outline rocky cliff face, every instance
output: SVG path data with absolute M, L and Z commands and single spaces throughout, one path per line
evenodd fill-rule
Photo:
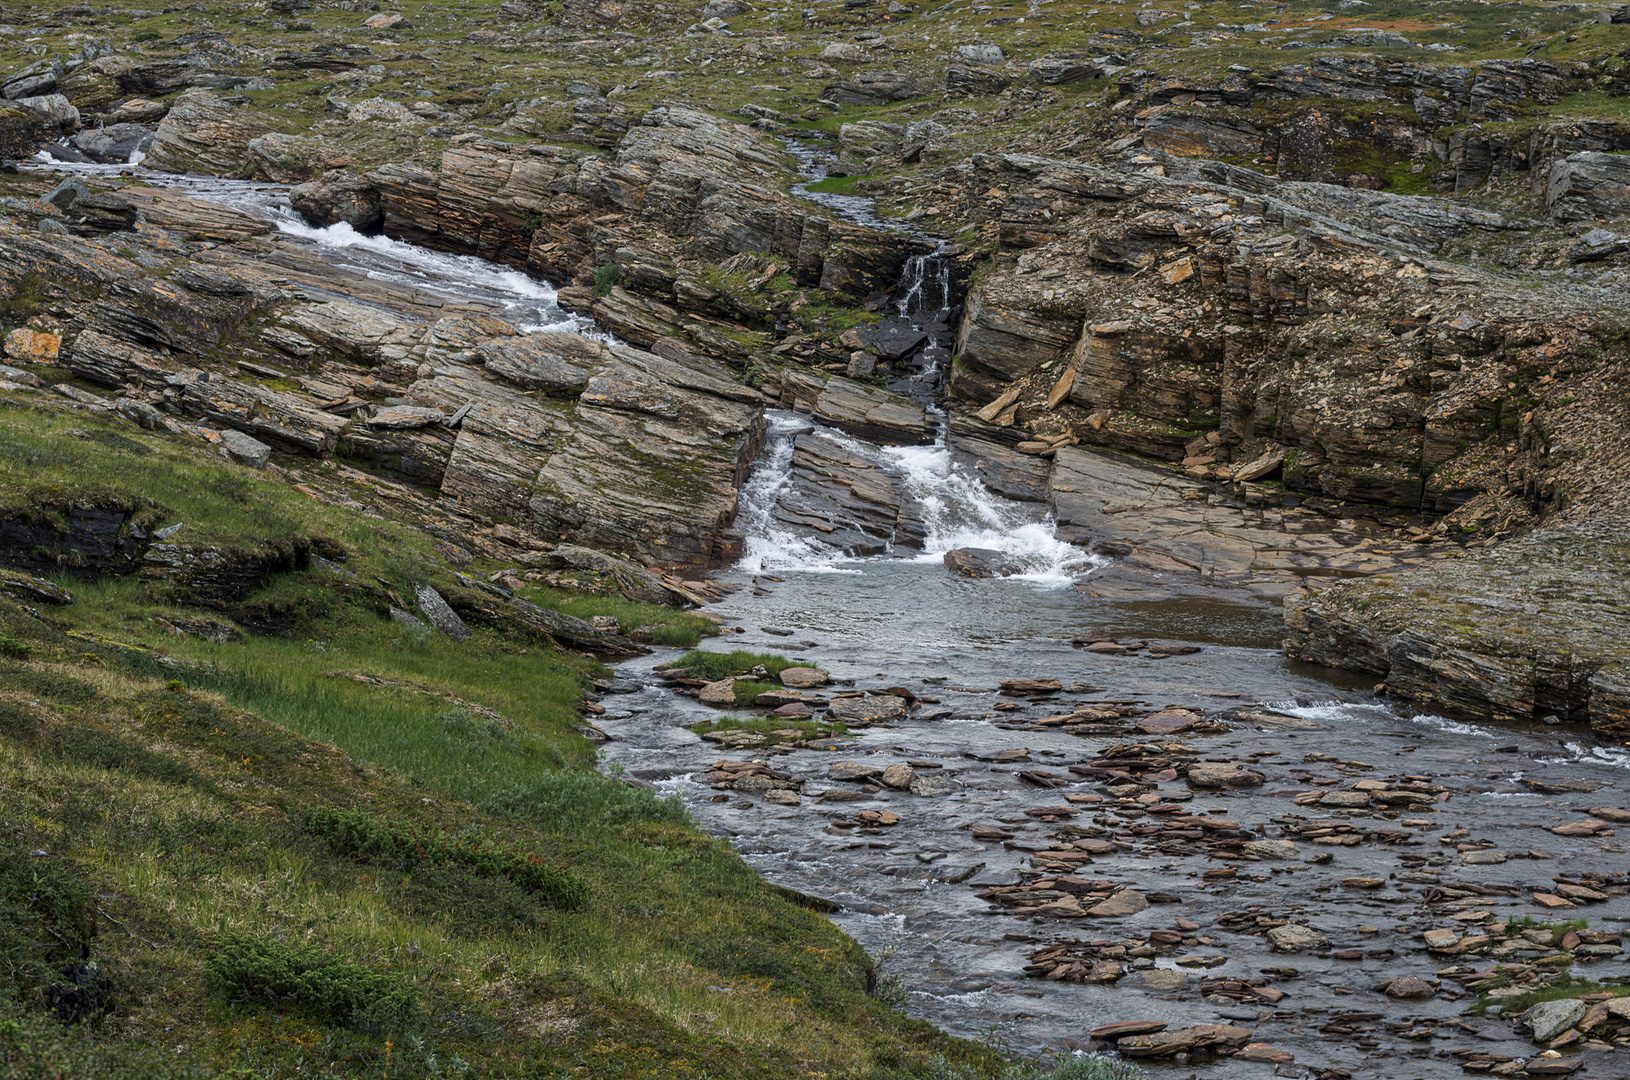
M 114 396 L 83 395 L 88 404 L 195 437 L 231 430 L 297 459 L 352 460 L 383 477 L 436 491 L 439 509 L 487 532 L 509 530 L 526 541 L 586 543 L 660 566 L 703 568 L 731 557 L 736 489 L 763 442 L 762 399 L 674 340 L 656 342 L 657 353 L 561 334 L 530 336 L 478 311 L 448 312 L 422 306 L 408 290 L 353 281 L 355 300 L 336 295 L 333 279 L 311 289 L 270 274 L 264 260 L 301 259 L 270 239 L 254 250 L 207 251 L 155 230 L 117 233 L 108 240 L 51 237 L 0 225 L 1 279 L 13 292 L 25 281 L 41 282 L 69 324 L 57 362 Z
M 1536 383 L 1590 383 L 1603 377 L 1602 352 L 1621 349 L 1608 295 L 1521 282 L 1434 257 L 1430 252 L 1457 237 L 1504 236 L 1515 224 L 1502 215 L 1420 198 L 1273 182 L 1226 167 L 1128 170 L 1009 155 L 980 158 L 940 176 L 944 191 L 960 193 L 966 213 L 996 237 L 1001 251 L 969 296 L 952 382 L 954 394 L 976 406 L 1001 399 L 1009 421 L 1039 431 L 1067 427 L 1084 440 L 1189 463 L 1202 473 L 1229 478 L 1234 468 L 1270 455 L 1288 487 L 1331 497 L 1447 512 L 1490 490 L 1519 495 L 1537 510 L 1555 503 L 1547 410 Z

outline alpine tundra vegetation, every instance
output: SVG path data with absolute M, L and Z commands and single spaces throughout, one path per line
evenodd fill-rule
M 288 0 L 105 5 L 22 0 L 0 14 L 0 1077 L 816 1077 L 1041 1080 L 1282 1076 L 1322 1080 L 1630 1074 L 1630 873 L 1630 469 L 1630 7 L 1610 2 L 774 0 Z

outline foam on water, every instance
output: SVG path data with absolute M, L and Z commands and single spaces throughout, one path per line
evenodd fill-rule
M 1326 723 L 1336 726 L 1360 721 L 1395 720 L 1399 719 L 1444 733 L 1490 739 L 1499 738 L 1499 733 L 1430 713 L 1403 714 L 1386 705 L 1359 703 L 1324 703 L 1305 705 L 1290 701 L 1264 703 L 1273 711 L 1294 717 Z
M 941 562 L 946 552 L 959 548 L 979 548 L 998 551 L 1023 569 L 1015 578 L 1046 586 L 1067 586 L 1105 561 L 1055 537 L 1054 520 L 1031 505 L 1015 502 L 995 494 L 957 463 L 943 442 L 925 447 L 891 447 L 883 451 L 903 476 L 905 491 L 922 505 L 927 531 L 925 545 L 915 562 Z

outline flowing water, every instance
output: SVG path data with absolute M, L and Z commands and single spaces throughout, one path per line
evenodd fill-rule
M 714 610 L 734 632 L 706 646 L 779 651 L 827 669 L 838 693 L 897 688 L 916 699 L 906 719 L 789 751 L 724 751 L 686 728 L 717 715 L 652 676 L 671 651 L 628 663 L 603 717 L 603 761 L 682 798 L 703 828 L 729 839 L 771 881 L 834 902 L 834 921 L 888 961 L 912 1012 L 963 1036 L 993 1035 L 1024 1054 L 1083 1046 L 1092 1027 L 1121 1020 L 1238 1024 L 1296 1057 L 1278 1075 L 1399 1079 L 1461 1076 L 1458 1053 L 1534 1054 L 1503 1021 L 1462 1016 L 1470 997 L 1444 969 L 1455 961 L 1423 951 L 1420 931 L 1546 914 L 1530 897 L 1562 880 L 1623 881 L 1624 846 L 1610 835 L 1560 837 L 1544 830 L 1594 805 L 1625 805 L 1630 755 L 1571 729 L 1464 724 L 1374 701 L 1360 680 L 1289 663 L 1278 648 L 1281 614 L 1269 605 L 1160 594 L 1108 601 L 1091 594 L 1102 559 L 1054 539 L 1051 522 L 1035 507 L 1001 501 L 957 465 L 945 447 L 877 448 L 848 439 L 851 449 L 899 480 L 924 511 L 925 545 L 859 558 L 779 522 L 775 506 L 799 490 L 792 443 L 808 419 L 776 412 L 764 457 L 741 495 L 746 557 L 718 576 L 735 590 Z M 260 213 L 340 268 L 495 306 L 524 329 L 581 329 L 585 324 L 555 309 L 551 287 L 502 268 L 340 228 L 310 229 L 288 212 L 283 188 L 153 174 L 142 178 Z M 1128 887 L 1155 901 L 1145 910 L 1110 918 L 1017 916 L 979 894 L 1062 872 L 1037 853 L 1079 842 L 1070 874 Z M 1258 788 L 1190 791 L 1174 773 L 1131 776 L 1113 763 L 1141 744 L 1168 756 L 1243 763 L 1266 778 Z M 709 786 L 696 779 L 716 760 L 768 755 L 773 767 L 804 783 L 796 806 Z M 1023 968 L 1039 947 L 1065 941 L 1138 970 L 1113 984 L 1032 979 Z M 943 327 L 951 316 L 949 280 L 931 256 L 911 263 L 902 282 L 900 318 Z M 1304 792 L 1348 791 L 1361 780 L 1432 786 L 1429 801 L 1402 809 L 1335 809 L 1308 804 Z M 905 762 L 930 781 L 921 794 L 829 779 L 832 762 L 849 759 L 881 767 Z M 949 573 L 940 560 L 948 548 L 991 547 L 1021 564 L 1014 577 L 972 580 Z M 1322 930 L 1332 947 L 1290 954 L 1269 951 L 1261 926 L 1289 920 Z M 1112 724 L 1074 733 L 1036 721 L 1084 707 L 1121 712 Z M 1172 737 L 1139 731 L 1134 722 L 1174 708 L 1193 710 L 1201 725 Z M 1601 927 L 1630 921 L 1623 895 L 1566 911 Z M 1434 998 L 1396 1002 L 1378 989 L 1404 974 L 1438 982 Z M 1264 1076 L 1271 1066 L 1230 1058 L 1204 1066 L 1207 1077 Z M 1001 681 L 1056 678 L 1062 688 L 1039 698 L 1001 694 Z M 1247 855 L 1239 840 L 1292 839 L 1297 852 L 1284 860 Z M 1587 1076 L 1623 1076 L 1622 1056 L 1586 1050 Z M 1626 976 L 1622 953 L 1582 972 L 1597 978 Z M 1151 643 L 1119 655 L 1079 647 L 1104 640 Z M 856 816 L 870 808 L 899 814 L 898 825 L 867 824 Z M 1473 865 L 1474 844 L 1502 857 Z M 1166 981 L 1134 989 L 1152 970 Z

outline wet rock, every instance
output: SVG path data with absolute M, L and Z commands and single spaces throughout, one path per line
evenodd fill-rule
M 1386 985 L 1384 991 L 1389 998 L 1404 1000 L 1424 999 L 1434 997 L 1437 989 L 1430 983 L 1413 975 L 1391 980 Z
M 1529 1032 L 1534 1041 L 1542 1043 L 1549 1042 L 1577 1024 L 1584 1016 L 1587 1010 L 1586 1003 L 1577 999 L 1565 999 L 1538 1003 L 1518 1017 L 1518 1024 Z
M 1294 842 L 1282 840 L 1259 840 L 1246 842 L 1241 849 L 1245 854 L 1253 855 L 1263 859 L 1278 860 L 1295 858 L 1300 855 L 1300 850 Z
M 1287 1064 L 1295 1061 L 1294 1056 L 1290 1051 L 1274 1047 L 1265 1043 L 1250 1043 L 1231 1055 L 1234 1059 L 1249 1061 L 1279 1064 Z
M 456 641 L 462 642 L 469 638 L 470 632 L 463 621 L 436 589 L 426 583 L 415 586 L 415 597 L 417 606 L 433 628 Z
M 1260 786 L 1266 780 L 1262 773 L 1248 769 L 1237 763 L 1202 763 L 1190 765 L 1185 780 L 1190 787 L 1202 789 L 1236 788 Z
M 809 689 L 825 685 L 829 680 L 827 673 L 813 667 L 790 667 L 782 669 L 778 676 L 782 684 L 791 689 Z
M 1004 577 L 1023 572 L 1023 567 L 1005 553 L 994 549 L 974 548 L 958 548 L 947 551 L 943 557 L 944 565 L 958 575 L 973 578 Z
M 375 229 L 382 220 L 380 193 L 365 177 L 337 168 L 290 190 L 289 197 L 292 207 L 314 226 L 326 226 L 343 222 L 360 231 Z
M 828 718 L 850 724 L 861 725 L 885 723 L 904 719 L 908 712 L 907 703 L 902 699 L 889 694 L 864 698 L 839 698 L 830 704 L 827 711 Z
M 937 797 L 949 794 L 954 790 L 954 786 L 950 780 L 940 774 L 932 774 L 916 773 L 910 781 L 909 789 L 912 794 L 921 797 Z
M 884 786 L 892 789 L 901 790 L 909 789 L 916 775 L 915 771 L 910 766 L 902 764 L 895 764 L 889 766 L 882 771 L 878 778 L 880 783 Z
M 765 801 L 782 805 L 795 806 L 801 804 L 801 796 L 797 792 L 786 789 L 772 789 L 765 792 L 764 797 Z
M 1138 913 L 1150 907 L 1148 899 L 1142 894 L 1130 889 L 1121 889 L 1087 910 L 1088 915 L 1100 917 L 1119 917 Z
M 1250 1030 L 1232 1026 L 1207 1024 L 1149 1034 L 1119 1038 L 1115 1045 L 1117 1052 L 1126 1057 L 1134 1058 L 1155 1057 L 1171 1057 L 1179 1054 L 1204 1053 L 1223 1055 L 1233 1052 L 1248 1042 L 1252 1034 Z
M 1329 946 L 1329 939 L 1321 932 L 1311 927 L 1297 924 L 1289 924 L 1269 929 L 1267 936 L 1273 950 L 1279 952 L 1297 952 L 1312 949 L 1321 949 Z
M 1190 980 L 1188 975 L 1182 971 L 1163 968 L 1154 968 L 1146 970 L 1131 972 L 1120 985 L 1156 993 L 1172 993 L 1185 989 L 1189 984 Z
M 705 684 L 698 693 L 698 699 L 702 704 L 715 706 L 732 707 L 737 705 L 735 690 L 736 678 L 732 677 Z
M 152 132 L 146 125 L 135 123 L 113 123 L 103 127 L 81 131 L 70 139 L 70 144 L 92 160 L 104 163 L 123 163 L 129 161 L 133 153 L 140 149 Z
M 828 770 L 829 777 L 834 780 L 847 781 L 867 780 L 879 776 L 882 770 L 877 766 L 859 761 L 846 760 L 833 763 Z

